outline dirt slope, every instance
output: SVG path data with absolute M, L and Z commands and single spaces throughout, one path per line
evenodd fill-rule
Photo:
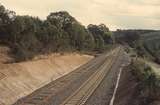
M 93 58 L 91 56 L 75 54 L 68 54 L 62 55 L 56 54 L 48 56 L 43 57 L 43 59 L 35 60 L 26 62 L 11 64 L 4 64 L 0 63 L 0 105 L 10 105 L 15 102 L 19 98 L 24 96 L 43 86 L 51 81 L 56 79 L 72 71 L 76 68 Z

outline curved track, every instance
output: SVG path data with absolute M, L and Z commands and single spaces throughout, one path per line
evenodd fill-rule
M 85 84 L 84 82 L 81 87 L 68 98 L 60 105 L 83 105 L 92 94 L 99 85 L 110 70 L 112 66 L 113 65 L 115 60 L 116 60 L 117 56 L 113 56 L 111 59 L 107 59 L 104 63 L 98 70 L 97 72 L 96 72 L 91 76 L 90 77 L 86 82 L 85 80 Z M 120 50 L 119 48 L 117 52 L 117 50 L 112 52 L 113 55 L 119 55 L 117 54 L 121 51 Z
M 92 60 L 83 66 L 74 71 L 67 75 L 55 81 L 54 81 L 47 85 L 37 90 L 31 94 L 17 101 L 14 105 L 83 105 L 87 100 L 94 92 L 98 87 L 110 71 L 112 67 L 116 61 L 118 57 L 122 52 L 122 48 L 118 47 L 109 53 L 105 54 L 103 54 L 100 56 Z

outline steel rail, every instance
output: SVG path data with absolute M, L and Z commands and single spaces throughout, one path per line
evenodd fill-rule
M 90 75 L 90 78 L 81 85 L 82 86 L 78 88 L 80 89 L 78 89 L 69 97 L 60 105 L 81 105 L 85 104 L 85 103 L 88 99 L 91 96 L 101 83 L 107 74 L 111 69 L 114 63 L 117 58 L 118 55 L 120 51 L 120 48 L 119 51 L 113 53 L 116 53 L 114 57 L 105 61 L 105 62 L 94 74 L 93 73 L 91 77 Z

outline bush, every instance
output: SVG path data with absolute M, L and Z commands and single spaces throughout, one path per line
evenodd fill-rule
M 141 97 L 142 97 L 148 100 L 152 100 L 155 99 L 160 96 L 160 91 L 159 93 L 160 85 L 160 78 L 158 77 L 157 76 L 151 67 L 143 62 L 144 61 L 136 60 L 138 61 L 134 61 L 131 65 L 132 72 L 137 79 L 138 81 L 141 93 Z

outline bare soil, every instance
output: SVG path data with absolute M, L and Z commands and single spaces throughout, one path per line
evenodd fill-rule
M 47 84 L 52 81 L 57 79 L 74 70 L 80 66 L 84 64 L 93 58 L 92 56 L 76 54 L 77 53 L 71 54 L 62 54 L 64 55 L 59 54 L 43 55 L 39 56 L 34 59 L 30 61 L 18 63 L 7 64 L 3 63 L 8 61 L 10 60 L 7 58 L 11 58 L 7 55 L 8 51 L 8 48 L 0 48 L 1 49 L 0 52 L 0 105 L 10 105 L 17 101 L 18 99 L 23 97 L 31 93 L 37 89 Z

